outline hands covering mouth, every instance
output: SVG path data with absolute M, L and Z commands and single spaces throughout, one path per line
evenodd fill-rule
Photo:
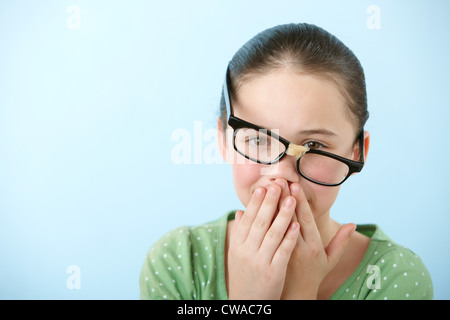
M 277 179 L 274 183 L 264 187 L 258 186 L 247 206 L 245 213 L 241 210 L 236 211 L 235 221 L 231 233 L 228 257 L 229 299 L 316 299 L 320 284 L 331 269 L 336 265 L 348 244 L 351 235 L 356 228 L 355 224 L 348 224 L 341 227 L 328 245 L 324 247 L 311 209 L 304 193 L 299 184 L 293 182 L 290 186 L 284 179 Z

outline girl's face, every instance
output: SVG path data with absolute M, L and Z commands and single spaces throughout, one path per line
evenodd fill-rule
M 334 83 L 323 78 L 301 73 L 286 68 L 272 71 L 264 75 L 255 75 L 243 83 L 238 92 L 238 101 L 233 103 L 234 116 L 276 132 L 281 136 L 296 144 L 317 148 L 358 161 L 358 144 L 353 145 L 356 137 L 354 125 L 351 121 L 345 99 Z M 277 164 L 270 166 L 258 164 L 243 158 L 228 146 L 228 148 L 221 148 L 225 157 L 227 152 L 233 152 L 234 159 L 241 157 L 231 163 L 235 190 L 242 203 L 246 208 L 257 186 L 266 186 L 272 183 L 277 179 L 284 179 L 288 184 L 297 183 L 302 187 L 316 220 L 328 213 L 338 194 L 339 187 L 327 187 L 312 183 L 301 177 L 297 171 L 296 158 L 291 156 L 286 156 Z

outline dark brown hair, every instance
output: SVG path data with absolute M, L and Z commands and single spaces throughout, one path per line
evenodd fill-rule
M 268 29 L 258 34 L 246 43 L 238 50 L 229 63 L 229 80 L 228 89 L 231 101 L 236 102 L 239 88 L 248 79 L 259 74 L 265 74 L 276 68 L 292 67 L 301 72 L 315 75 L 334 82 L 347 101 L 349 114 L 355 125 L 356 135 L 362 130 L 369 116 L 367 108 L 367 99 L 364 72 L 359 61 L 352 51 L 334 36 L 323 29 L 311 24 L 302 23 L 281 25 Z M 223 92 L 220 104 L 220 114 L 223 128 L 226 128 L 227 115 Z

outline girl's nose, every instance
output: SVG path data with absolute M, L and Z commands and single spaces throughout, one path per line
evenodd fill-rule
M 274 164 L 267 166 L 261 166 L 261 175 L 267 175 L 271 180 L 275 180 L 278 178 L 286 180 L 289 183 L 295 182 L 299 182 L 301 178 L 297 170 L 297 165 L 296 158 L 289 156 L 285 156 L 282 160 Z

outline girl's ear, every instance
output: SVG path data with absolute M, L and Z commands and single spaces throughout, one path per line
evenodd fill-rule
M 368 155 L 368 152 L 370 144 L 370 134 L 368 131 L 364 131 L 364 163 L 366 163 Z M 358 142 L 355 146 L 353 154 L 353 160 L 358 161 L 359 161 L 360 158 L 359 153 L 360 155 L 359 144 Z
M 369 147 L 370 145 L 370 133 L 368 131 L 364 131 L 364 162 L 368 161 L 367 160 Z

